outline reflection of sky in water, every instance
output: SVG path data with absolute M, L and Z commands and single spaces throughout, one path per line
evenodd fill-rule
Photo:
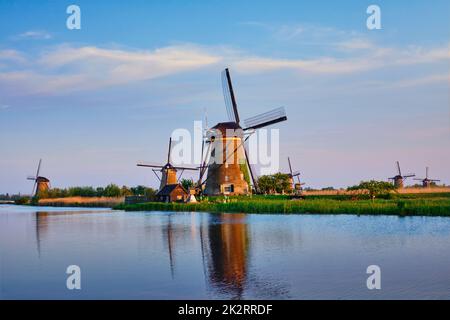
M 38 214 L 32 207 L 0 206 L 1 298 L 64 298 L 209 299 L 272 298 L 276 299 L 329 298 L 450 298 L 450 219 L 429 217 L 352 216 L 348 215 L 262 215 L 144 212 L 125 213 L 106 210 L 39 208 Z M 70 291 L 65 288 L 65 268 L 71 264 L 80 265 L 82 272 L 82 291 Z M 382 291 L 367 291 L 365 269 L 369 264 L 378 264 L 382 269 Z

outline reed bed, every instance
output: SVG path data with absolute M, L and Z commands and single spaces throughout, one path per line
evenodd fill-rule
M 408 187 L 401 189 L 396 190 L 392 193 L 403 194 L 418 194 L 441 193 L 450 193 L 450 187 L 440 187 L 436 186 L 436 187 L 425 188 L 419 187 Z M 323 190 L 307 191 L 308 190 L 303 191 L 304 196 L 313 195 L 352 195 L 363 194 L 366 192 L 359 190 L 351 190 L 351 191 L 344 189 L 339 189 L 335 190 Z
M 227 202 L 218 202 L 180 203 L 162 203 L 154 202 L 128 205 L 120 204 L 114 208 L 129 211 L 182 211 L 189 212 L 193 211 L 214 212 L 253 213 L 299 214 L 345 214 L 368 215 L 430 216 L 450 216 L 450 199 L 443 199 L 416 199 L 394 200 L 377 200 L 373 201 L 367 200 L 352 201 L 344 200 L 315 199 L 311 200 L 254 200 Z
M 41 206 L 69 207 L 107 207 L 111 208 L 120 204 L 124 202 L 124 197 L 67 197 L 65 198 L 44 199 L 40 199 L 38 205 Z

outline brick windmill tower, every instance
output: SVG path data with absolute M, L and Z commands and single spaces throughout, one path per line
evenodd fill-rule
M 50 189 L 50 180 L 45 177 L 39 175 L 42 161 L 40 158 L 36 174 L 35 176 L 28 176 L 26 180 L 30 180 L 34 181 L 33 187 L 31 195 L 33 197 L 37 197 L 42 194 L 46 192 Z
M 200 172 L 198 185 L 205 195 L 235 195 L 248 194 L 252 193 L 252 188 L 257 192 L 257 184 L 251 165 L 248 160 L 248 154 L 245 147 L 245 143 L 250 136 L 258 129 L 283 121 L 287 120 L 286 114 L 284 108 L 278 108 L 273 110 L 245 120 L 245 126 L 241 126 L 240 118 L 231 79 L 230 73 L 227 67 L 222 73 L 222 79 L 223 91 L 228 117 L 228 121 L 219 123 L 207 131 L 207 133 L 204 138 L 204 144 L 208 145 L 206 154 L 203 153 L 204 145 L 202 148 L 202 164 L 200 168 Z
M 397 166 L 398 174 L 395 176 L 391 178 L 389 178 L 389 180 L 393 180 L 394 186 L 399 189 L 403 188 L 404 186 L 404 181 L 406 178 L 413 177 L 416 175 L 414 174 L 410 174 L 402 175 L 399 162 L 398 161 L 396 162 Z
M 428 178 L 429 172 L 429 167 L 426 167 L 426 174 L 425 178 L 421 179 L 422 178 L 416 178 L 413 180 L 417 180 L 422 181 L 422 184 L 424 188 L 428 188 L 431 187 L 434 182 L 438 182 L 441 180 L 433 179 Z

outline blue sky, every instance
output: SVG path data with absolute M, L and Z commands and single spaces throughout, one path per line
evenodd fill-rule
M 282 171 L 287 169 L 286 156 L 290 156 L 295 167 L 302 172 L 307 185 L 316 187 L 353 185 L 364 179 L 385 179 L 394 174 L 395 160 L 400 160 L 404 171 L 412 171 L 422 177 L 426 166 L 430 166 L 430 174 L 450 184 L 450 114 L 449 81 L 450 5 L 448 1 L 198 1 L 13 1 L 1 0 L 0 9 L 0 193 L 31 192 L 31 183 L 24 178 L 34 172 L 39 158 L 43 158 L 42 174 L 50 177 L 53 186 L 121 184 L 157 186 L 157 182 L 151 172 L 134 166 L 140 160 L 163 162 L 169 136 L 175 128 L 192 129 L 194 120 L 202 120 L 206 108 L 210 124 L 226 119 L 219 72 L 228 65 L 231 70 L 242 118 L 284 105 L 290 120 L 280 125 Z M 370 31 L 366 28 L 366 7 L 374 2 L 381 7 L 382 29 Z M 67 30 L 66 25 L 66 7 L 75 3 L 81 7 L 82 30 Z

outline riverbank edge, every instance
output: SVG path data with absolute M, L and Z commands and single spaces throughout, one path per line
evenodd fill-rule
M 223 212 L 232 213 L 271 214 L 343 214 L 366 215 L 385 215 L 408 216 L 427 216 L 450 217 L 450 200 L 433 201 L 421 200 L 414 200 L 410 201 L 404 200 L 396 201 L 392 200 L 384 201 L 353 201 L 321 200 L 295 201 L 286 201 L 242 202 L 218 203 L 167 203 L 153 202 L 134 204 L 120 204 L 112 208 L 116 210 L 133 211 L 151 211 L 202 212 L 219 213 Z

